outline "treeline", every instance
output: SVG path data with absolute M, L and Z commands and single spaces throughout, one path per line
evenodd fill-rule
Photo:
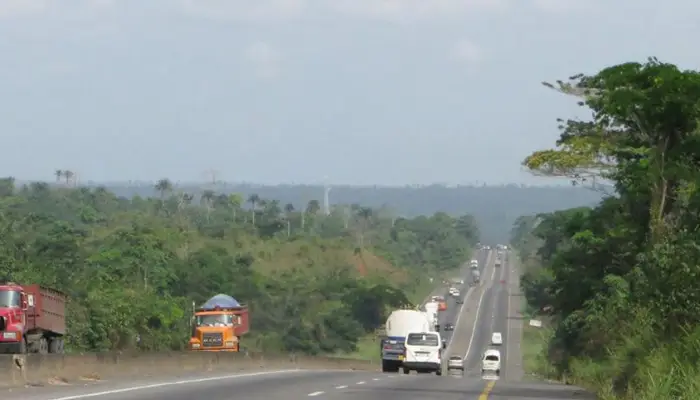
M 444 214 L 412 219 L 397 218 L 386 209 L 374 209 L 357 205 L 337 207 L 327 216 L 316 199 L 299 208 L 255 195 L 247 196 L 207 191 L 196 197 L 163 178 L 155 187 L 157 197 L 119 197 L 103 187 L 87 188 L 59 182 L 16 185 L 13 178 L 0 179 L 0 276 L 22 283 L 41 283 L 64 291 L 70 296 L 68 348 L 72 351 L 94 351 L 138 348 L 144 350 L 183 349 L 187 342 L 192 301 L 200 304 L 217 293 L 226 293 L 251 306 L 252 332 L 244 340 L 244 346 L 264 351 L 289 351 L 313 354 L 355 350 L 358 339 L 383 323 L 387 310 L 410 302 L 424 288 L 428 278 L 454 267 L 467 257 L 466 250 L 478 241 L 478 229 L 469 215 L 456 220 Z M 57 176 L 70 175 L 62 170 Z
M 548 187 L 525 186 L 512 184 L 497 186 L 478 185 L 468 186 L 449 186 L 439 185 L 392 187 L 373 187 L 333 186 L 330 196 L 331 208 L 352 204 L 359 204 L 376 209 L 389 206 L 395 215 L 412 218 L 422 215 L 431 215 L 437 212 L 444 212 L 453 216 L 468 214 L 473 215 L 481 229 L 481 238 L 484 243 L 503 243 L 507 241 L 510 228 L 518 216 L 582 206 L 592 206 L 601 200 L 601 194 L 585 188 L 563 185 Z M 184 184 L 180 187 L 185 191 L 195 195 L 195 201 L 199 201 L 199 195 L 207 190 L 225 194 L 238 193 L 245 200 L 254 194 L 263 198 L 280 200 L 281 204 L 291 204 L 297 208 L 305 208 L 309 201 L 323 198 L 324 188 L 320 185 L 276 185 L 230 184 L 223 182 L 196 184 Z M 137 196 L 145 197 L 158 196 L 152 184 L 134 182 L 119 184 L 105 184 L 107 188 L 120 196 L 128 197 Z M 250 203 L 244 202 L 244 207 L 249 207 Z M 60 180 L 70 182 L 70 178 Z
M 700 399 L 700 323 L 700 229 L 700 73 L 650 59 L 647 63 L 628 63 L 607 68 L 593 76 L 575 76 L 572 81 L 549 86 L 562 92 L 576 96 L 594 112 L 592 121 L 564 121 L 561 138 L 556 149 L 536 152 L 524 161 L 528 167 L 544 174 L 569 177 L 575 180 L 598 178 L 613 181 L 616 190 L 594 208 L 578 208 L 519 218 L 513 228 L 511 242 L 518 250 L 527 267 L 521 283 L 531 310 L 550 322 L 552 330 L 547 353 L 543 357 L 559 378 L 596 389 L 602 398 L 657 399 Z

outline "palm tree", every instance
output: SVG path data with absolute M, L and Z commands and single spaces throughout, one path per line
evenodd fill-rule
M 66 181 L 66 183 L 69 187 L 72 183 L 72 180 L 75 174 L 71 171 L 67 170 L 64 170 L 62 173 Z
M 287 236 L 290 237 L 291 235 L 291 216 L 295 209 L 293 204 L 289 203 L 287 203 L 284 207 L 285 218 L 287 223 Z
M 165 195 L 169 193 L 173 190 L 173 186 L 171 181 L 167 178 L 163 178 L 159 180 L 158 180 L 154 187 L 160 194 L 161 201 L 163 198 L 164 200 Z
M 59 169 L 55 170 L 54 174 L 56 178 L 56 181 L 58 184 L 61 180 L 63 176 L 63 171 Z
M 255 224 L 255 217 L 257 209 L 258 204 L 261 202 L 261 198 L 256 194 L 251 194 L 248 198 L 248 203 L 252 204 L 251 205 L 252 211 L 252 222 L 254 226 Z

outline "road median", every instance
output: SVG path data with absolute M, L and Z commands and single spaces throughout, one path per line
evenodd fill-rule
M 378 369 L 378 365 L 370 361 L 332 357 L 315 357 L 290 354 L 238 353 L 228 352 L 106 352 L 63 355 L 48 354 L 50 355 L 30 354 L 21 356 L 15 355 L 0 355 L 0 369 L 2 373 L 0 380 L 0 387 L 60 385 L 109 379 L 119 379 L 176 376 L 180 374 L 213 373 L 229 373 L 239 371 L 258 371 L 280 369 L 328 369 L 373 371 Z

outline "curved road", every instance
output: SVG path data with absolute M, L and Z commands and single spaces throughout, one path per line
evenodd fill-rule
M 513 299 L 517 291 L 517 273 L 508 262 L 499 268 L 494 268 L 495 252 L 483 251 L 477 256 L 483 269 L 481 284 L 468 289 L 464 294 L 465 300 L 463 308 L 451 301 L 447 311 L 442 313 L 441 323 L 452 322 L 456 325 L 455 331 L 442 333 L 447 337 L 452 335 L 446 355 L 458 354 L 466 358 L 467 371 L 462 375 L 409 375 L 375 372 L 296 370 L 256 372 L 222 376 L 210 376 L 204 375 L 157 382 L 150 381 L 123 383 L 104 382 L 86 387 L 48 387 L 22 391 L 20 398 L 27 400 L 190 400 L 194 399 L 221 400 L 243 399 L 250 400 L 287 400 L 312 398 L 345 400 L 349 399 L 372 400 L 476 400 L 595 399 L 580 390 L 568 386 L 540 383 L 522 383 L 521 379 L 519 341 L 521 321 L 512 319 L 518 313 Z M 494 381 L 480 375 L 479 361 L 482 353 L 490 344 L 490 336 L 495 330 L 503 333 L 504 343 L 500 348 L 503 359 L 503 368 L 500 378 Z M 463 273 L 468 273 L 468 263 Z

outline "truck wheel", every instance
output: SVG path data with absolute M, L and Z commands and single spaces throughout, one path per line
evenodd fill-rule
M 403 372 L 406 376 L 407 375 L 410 373 L 410 370 L 407 368 L 403 368 Z
M 436 376 L 442 376 L 442 371 L 443 370 L 439 369 L 435 371 Z
M 49 353 L 56 354 L 63 354 L 64 352 L 64 342 L 62 338 L 54 338 L 50 340 L 49 345 Z
M 45 337 L 41 337 L 38 343 L 38 353 L 41 354 L 48 354 L 49 350 L 49 345 L 48 341 Z

